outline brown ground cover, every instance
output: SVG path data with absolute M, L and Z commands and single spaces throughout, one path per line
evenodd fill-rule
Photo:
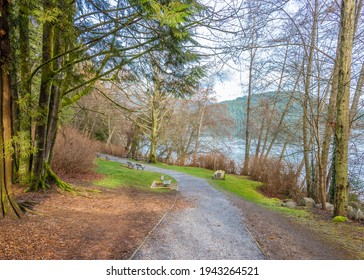
M 364 225 L 350 221 L 351 222 L 340 224 L 335 224 L 331 222 L 332 216 L 330 213 L 317 209 L 312 212 L 312 218 L 308 219 L 302 218 L 295 218 L 276 212 L 234 196 L 230 195 L 232 202 L 240 209 L 244 216 L 244 224 L 259 244 L 267 259 L 276 260 L 347 260 L 362 259 L 364 255 Z
M 0 220 L 0 259 L 67 259 L 85 259 L 89 260 L 100 259 L 127 259 L 171 206 L 175 200 L 176 192 L 172 191 L 168 193 L 157 193 L 133 188 L 101 189 L 102 193 L 86 193 L 86 196 L 74 196 L 68 193 L 61 193 L 54 188 L 46 193 L 30 193 L 24 194 L 21 189 L 15 188 L 16 196 L 21 200 L 31 200 L 36 202 L 33 210 L 38 214 L 28 214 L 21 220 L 6 219 Z M 98 189 L 90 183 L 78 179 L 79 185 L 93 189 Z M 74 178 L 73 183 L 78 180 Z

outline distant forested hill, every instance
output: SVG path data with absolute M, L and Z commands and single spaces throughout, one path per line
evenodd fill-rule
M 285 108 L 289 100 L 291 93 L 280 93 L 277 97 L 276 92 L 267 92 L 259 94 L 253 94 L 251 98 L 251 102 L 253 126 L 260 121 L 257 120 L 263 117 L 270 118 L 279 119 Z M 245 128 L 246 118 L 247 97 L 245 96 L 232 100 L 224 101 L 220 103 L 226 106 L 229 113 L 234 122 L 232 134 L 237 137 L 243 137 Z M 299 94 L 297 93 L 292 98 L 290 107 L 284 120 L 292 123 L 297 122 L 301 115 L 302 111 L 299 98 Z

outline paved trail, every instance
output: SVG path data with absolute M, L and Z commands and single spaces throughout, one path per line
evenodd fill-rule
M 229 259 L 265 259 L 263 254 L 242 223 L 243 217 L 242 213 L 235 207 L 223 193 L 210 186 L 205 180 L 174 171 L 162 169 L 147 165 L 145 170 L 157 172 L 172 176 L 177 180 L 179 187 L 180 197 L 186 198 L 192 202 L 190 207 L 170 211 L 160 225 L 153 231 L 133 257 L 133 259 L 161 260 L 162 259 L 172 260 Z M 110 160 L 126 163 L 126 160 L 109 156 Z

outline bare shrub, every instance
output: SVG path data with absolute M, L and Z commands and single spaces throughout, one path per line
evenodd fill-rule
M 208 153 L 210 154 L 201 155 L 198 157 L 196 165 L 200 167 L 212 170 L 223 170 L 228 173 L 231 174 L 235 174 L 236 172 L 236 164 L 233 160 L 222 154 L 218 153 Z
M 54 149 L 52 161 L 52 166 L 53 170 L 59 173 L 73 174 L 78 173 L 88 173 L 92 171 L 94 167 L 93 161 L 96 158 L 99 147 L 99 142 L 91 140 L 81 133 L 76 129 L 68 127 L 63 127 L 60 133 L 58 134 Z
M 104 143 L 100 143 L 100 147 L 99 150 L 102 154 L 103 153 L 115 156 L 122 157 L 126 157 L 126 154 L 125 147 L 117 145 Z
M 271 197 L 276 197 L 281 199 L 288 198 L 298 201 L 303 197 L 303 193 L 300 190 L 298 186 L 298 180 L 296 172 L 297 172 L 296 167 L 273 158 L 268 158 L 266 159 L 252 159 L 250 165 L 250 172 L 249 174 L 252 179 L 263 183 L 261 190 L 262 192 Z

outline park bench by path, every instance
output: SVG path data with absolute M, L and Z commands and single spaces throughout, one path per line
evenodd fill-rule
M 127 162 L 128 168 L 134 169 L 134 164 L 132 162 L 128 161 Z
M 127 167 L 132 169 L 136 168 L 138 171 L 139 169 L 144 170 L 145 168 L 145 166 L 139 163 L 135 163 L 128 161 L 127 162 Z
M 171 180 L 164 180 L 163 183 L 164 187 L 169 187 L 171 184 Z
M 139 169 L 144 170 L 145 166 L 141 164 L 137 163 L 135 164 L 138 171 Z
M 166 187 L 170 187 L 171 183 L 171 180 L 165 180 L 164 175 L 162 175 L 160 179 L 163 183 L 163 186 Z

